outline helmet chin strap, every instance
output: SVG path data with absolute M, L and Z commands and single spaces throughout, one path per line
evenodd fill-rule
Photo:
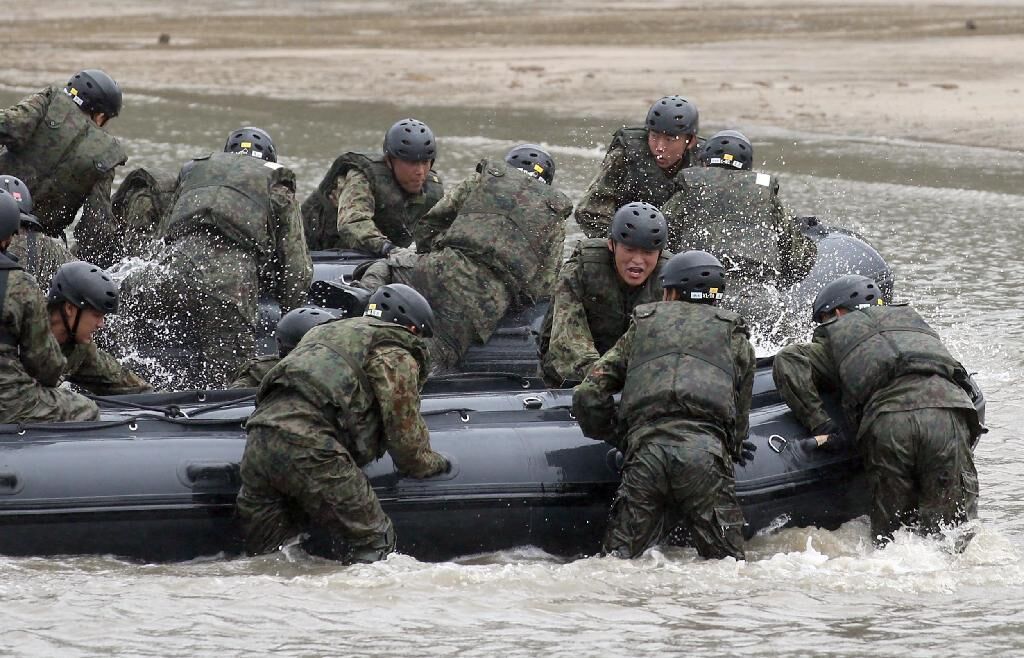
M 77 343 L 76 336 L 82 313 L 79 307 L 73 326 L 69 324 L 69 322 L 64 305 L 61 304 L 60 309 L 60 313 L 63 324 L 68 335 L 67 339 L 64 342 L 65 345 L 74 345 Z

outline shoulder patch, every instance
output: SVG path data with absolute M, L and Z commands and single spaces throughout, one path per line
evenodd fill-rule
M 771 175 L 764 173 L 757 173 L 755 183 L 762 186 L 769 187 L 771 182 Z

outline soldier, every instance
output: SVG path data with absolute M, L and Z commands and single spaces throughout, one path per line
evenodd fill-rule
M 153 265 L 130 273 L 124 282 L 126 314 L 133 318 L 133 324 L 123 333 L 146 354 L 156 353 L 165 371 L 153 374 L 167 378 L 172 388 L 223 387 L 229 383 L 228 377 L 255 354 L 255 331 L 260 293 L 274 298 L 285 312 L 304 303 L 313 271 L 295 198 L 294 173 L 277 162 L 277 151 L 269 135 L 259 128 L 247 127 L 230 132 L 223 152 L 200 156 L 183 166 L 172 205 L 161 221 L 159 232 L 165 246 Z
M 663 301 L 636 307 L 630 327 L 618 342 L 600 358 L 573 394 L 573 407 L 585 436 L 609 442 L 627 455 L 603 544 L 604 551 L 625 558 L 635 557 L 667 535 L 680 521 L 690 531 L 699 554 L 705 558 L 744 557 L 742 526 L 744 521 L 736 496 L 732 460 L 743 466 L 753 456 L 754 444 L 747 440 L 755 358 L 743 320 L 735 313 L 714 307 L 723 296 L 725 281 L 723 266 L 707 252 L 693 251 L 673 256 L 662 270 Z M 617 407 L 612 396 L 621 390 L 622 397 Z
M 344 153 L 336 159 L 315 192 L 301 206 L 309 249 L 355 249 L 385 257 L 395 247 L 409 247 L 413 240 L 413 230 L 418 221 L 443 195 L 443 186 L 437 173 L 432 169 L 437 150 L 434 135 L 426 124 L 411 118 L 396 122 L 386 132 L 383 144 L 383 154 Z
M 701 166 L 683 169 L 676 177 L 683 180 L 679 191 L 661 207 L 669 224 L 669 248 L 674 250 L 699 249 L 713 254 L 726 266 L 730 277 L 730 295 L 726 305 L 751 321 L 761 321 L 772 326 L 784 308 L 778 301 L 778 290 L 792 285 L 808 274 L 816 255 L 815 243 L 802 234 L 795 220 L 788 215 L 778 197 L 779 181 L 771 175 L 752 171 L 753 147 L 747 138 L 739 131 L 727 130 L 715 134 L 697 151 Z
M 44 299 L 33 277 L 21 271 L 16 263 L 0 252 L 0 423 L 96 420 L 99 414 L 97 404 L 90 399 L 58 384 L 67 381 L 99 395 L 143 392 L 149 390 L 148 384 L 93 344 L 93 333 L 104 326 L 105 315 L 118 311 L 118 288 L 106 273 L 90 263 L 75 261 L 62 266 L 54 276 L 48 296 Z M 20 221 L 16 204 L 6 192 L 0 192 L 0 251 L 6 248 Z M 10 206 L 14 208 L 12 222 Z
M 257 554 L 277 550 L 285 540 L 312 526 L 328 531 L 334 555 L 349 563 L 381 560 L 394 550 L 396 538 L 391 520 L 385 515 L 367 477 L 358 469 L 389 452 L 399 473 L 420 479 L 448 471 L 448 460 L 430 448 L 428 429 L 420 413 L 420 391 L 427 377 L 429 358 L 423 338 L 432 334 L 433 314 L 427 301 L 409 286 L 394 284 L 382 287 L 371 296 L 365 317 L 327 322 L 312 329 L 295 349 L 267 374 L 260 385 L 255 410 L 246 423 L 247 441 L 241 465 L 242 486 L 236 503 L 249 553 Z
M 160 220 L 171 204 L 177 184 L 177 173 L 171 169 L 152 168 L 138 168 L 128 173 L 118 188 L 111 201 L 113 213 L 120 235 L 115 254 L 116 259 L 146 256 L 158 234 Z
M 63 88 L 53 85 L 0 112 L 0 142 L 7 150 L 0 150 L 0 170 L 19 178 L 33 191 L 36 210 L 45 234 L 66 240 L 64 232 L 72 223 L 80 207 L 84 212 L 74 231 L 77 255 L 105 267 L 113 264 L 112 249 L 119 239 L 113 220 L 110 197 L 116 167 L 125 163 L 127 158 L 120 142 L 102 128 L 121 112 L 122 92 L 117 83 L 105 73 L 97 69 L 87 69 L 75 74 Z
M 659 207 L 677 192 L 678 184 L 674 179 L 680 170 L 691 165 L 691 154 L 698 144 L 699 115 L 696 106 L 680 96 L 665 96 L 651 106 L 644 127 L 622 128 L 614 134 L 600 170 L 585 192 L 576 211 L 576 221 L 588 238 L 604 237 L 617 209 L 628 202 L 641 201 Z
M 540 372 L 549 386 L 562 386 L 569 382 L 581 381 L 594 363 L 626 332 L 633 309 L 638 305 L 659 300 L 662 292 L 658 276 L 667 256 L 663 252 L 668 235 L 665 217 L 651 204 L 637 202 L 625 205 L 616 212 L 607 238 L 581 240 L 559 273 L 539 339 Z
M 7 254 L 15 259 L 24 270 L 33 276 L 42 290 L 48 290 L 53 275 L 60 266 L 75 259 L 62 241 L 44 234 L 38 218 L 33 213 L 33 204 L 31 195 L 26 185 L 18 178 L 6 175 L 0 175 L 0 189 L 5 189 L 16 199 L 21 212 L 21 229 L 14 235 Z
M 971 450 L 982 429 L 974 403 L 966 391 L 971 390 L 967 372 L 950 354 L 936 333 L 914 309 L 904 304 L 885 306 L 874 281 L 861 275 L 845 275 L 826 286 L 814 300 L 812 320 L 819 323 L 811 343 L 785 346 L 775 357 L 773 375 L 779 391 L 798 419 L 813 433 L 820 448 L 827 449 L 842 441 L 844 435 L 823 405 L 818 389 L 838 390 L 848 426 L 852 428 L 865 463 L 872 499 L 871 530 L 874 543 L 883 545 L 900 525 L 916 525 L 925 533 L 937 532 L 941 524 L 956 524 L 976 515 L 978 481 Z
M 234 376 L 229 388 L 246 388 L 257 387 L 268 372 L 293 350 L 304 335 L 315 326 L 340 317 L 331 309 L 316 307 L 293 308 L 281 318 L 275 329 L 275 337 L 278 348 L 278 354 L 260 355 L 249 360 Z
M 417 246 L 430 252 L 416 256 L 394 252 L 385 262 L 371 266 L 360 282 L 369 289 L 392 279 L 413 284 L 436 310 L 435 338 L 428 344 L 436 371 L 452 370 L 473 343 L 485 344 L 510 308 L 533 304 L 548 293 L 562 254 L 565 221 L 573 209 L 570 199 L 552 187 L 555 164 L 550 154 L 536 144 L 521 144 L 507 152 L 504 163 L 481 159 L 474 174 L 453 188 L 421 221 L 417 228 Z

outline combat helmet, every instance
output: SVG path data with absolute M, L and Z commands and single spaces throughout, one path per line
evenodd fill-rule
M 119 300 L 119 287 L 104 270 L 93 264 L 83 261 L 72 261 L 59 267 L 53 276 L 47 298 L 49 305 L 66 301 L 81 309 L 88 307 L 102 313 L 117 313 Z
M 276 149 L 272 140 L 268 133 L 260 128 L 250 126 L 236 129 L 229 134 L 224 147 L 224 152 L 244 153 L 266 161 L 276 163 L 277 159 Z
M 14 197 L 20 209 L 21 217 L 20 221 L 22 226 L 28 226 L 35 230 L 40 231 L 44 228 L 38 218 L 32 212 L 33 206 L 33 202 L 28 188 L 22 180 L 16 177 L 8 175 L 0 175 L 0 190 L 5 190 Z
M 652 105 L 647 115 L 645 125 L 648 130 L 675 136 L 696 134 L 698 132 L 699 118 L 697 107 L 685 98 L 677 95 L 662 97 Z
M 819 323 L 824 321 L 824 316 L 839 308 L 854 310 L 874 305 L 884 305 L 884 299 L 874 280 L 862 275 L 854 274 L 850 274 L 839 277 L 828 284 L 817 294 L 812 307 L 812 321 Z
M 21 224 L 21 213 L 17 202 L 13 196 L 4 189 L 0 189 L 0 241 L 7 240 L 17 233 Z
M 752 168 L 753 160 L 753 151 L 752 144 L 741 132 L 734 130 L 723 130 L 711 136 L 698 152 L 698 159 L 706 166 L 718 166 L 743 170 L 748 170 Z
M 416 119 L 408 118 L 399 121 L 392 125 L 386 132 L 383 144 L 383 150 L 386 155 L 403 160 L 412 162 L 431 161 L 436 160 L 436 144 L 434 134 L 426 124 Z
M 674 255 L 662 268 L 660 278 L 663 288 L 678 290 L 682 300 L 688 302 L 714 304 L 724 297 L 725 283 L 724 267 L 718 259 L 705 251 L 693 250 Z
M 74 74 L 69 80 L 65 88 L 65 93 L 84 111 L 90 114 L 102 113 L 111 118 L 115 117 L 120 113 L 122 106 L 122 92 L 118 84 L 108 74 L 98 69 L 87 69 Z
M 404 284 L 388 284 L 377 289 L 370 297 L 364 315 L 374 317 L 387 322 L 392 322 L 405 327 L 412 325 L 417 327 L 418 335 L 427 338 L 433 336 L 434 315 L 429 303 L 422 295 L 413 288 Z
M 318 307 L 299 307 L 291 310 L 280 319 L 275 330 L 275 335 L 279 356 L 284 357 L 293 350 L 305 334 L 315 326 L 337 318 L 334 312 L 329 309 Z
M 512 148 L 505 156 L 505 163 L 539 177 L 551 186 L 555 171 L 555 163 L 553 158 L 546 150 L 535 144 L 521 144 Z
M 614 215 L 610 229 L 609 238 L 615 242 L 641 249 L 652 251 L 659 251 L 665 248 L 667 237 L 667 223 L 665 217 L 657 207 L 645 202 L 632 202 L 619 208 Z

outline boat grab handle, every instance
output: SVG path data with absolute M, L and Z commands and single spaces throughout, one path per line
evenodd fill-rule
M 522 403 L 524 408 L 531 410 L 537 410 L 543 408 L 543 401 L 541 397 L 535 396 L 527 396 L 522 398 Z
M 20 488 L 20 481 L 16 473 L 10 472 L 0 473 L 0 493 L 16 493 Z
M 788 444 L 788 439 L 778 434 L 772 434 L 767 440 L 769 447 L 775 452 L 781 454 Z

